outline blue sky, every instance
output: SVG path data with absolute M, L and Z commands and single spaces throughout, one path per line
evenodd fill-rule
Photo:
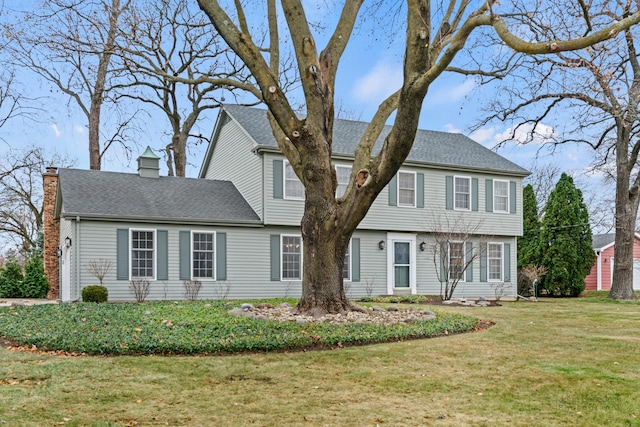
M 353 37 L 340 65 L 336 90 L 337 100 L 353 119 L 369 121 L 380 102 L 400 87 L 402 79 L 402 64 L 403 34 L 391 34 L 390 38 L 379 37 L 378 43 L 371 40 L 369 28 L 365 24 Z M 88 168 L 88 159 L 86 119 L 79 112 L 75 104 L 47 84 L 24 74 L 23 87 L 30 97 L 44 97 L 36 121 L 17 119 L 0 130 L 0 135 L 5 143 L 0 143 L 0 151 L 13 147 L 34 145 L 44 147 L 50 152 L 59 152 L 76 159 L 76 167 Z M 493 88 L 478 87 L 474 79 L 444 73 L 431 87 L 423 105 L 419 128 L 441 131 L 463 133 L 489 148 L 494 148 L 503 138 L 509 128 L 509 124 L 493 123 L 472 133 L 468 130 L 482 118 L 482 103 L 491 98 Z M 543 148 L 542 139 L 524 146 L 510 143 L 496 151 L 524 168 L 531 168 L 535 164 L 555 164 L 578 179 L 592 179 L 584 174 L 593 159 L 589 148 L 576 146 L 560 147 L 553 151 Z M 102 165 L 104 170 L 135 171 L 135 158 L 148 144 L 155 149 L 166 145 L 166 117 L 152 114 L 143 118 L 146 125 L 137 135 L 132 161 L 128 162 L 116 153 L 106 158 Z M 328 8 L 332 5 L 325 0 L 306 0 L 305 4 L 316 19 L 332 16 Z M 197 175 L 205 147 L 201 146 L 191 150 L 187 175 L 193 178 Z M 199 124 L 199 131 L 204 134 L 211 134 L 217 112 L 210 110 Z M 320 35 L 317 42 L 320 50 L 326 35 Z M 14 5 L 29 4 L 21 0 L 14 0 Z M 547 126 L 541 132 L 553 132 L 553 127 Z

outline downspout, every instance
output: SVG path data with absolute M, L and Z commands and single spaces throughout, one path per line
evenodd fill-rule
M 597 256 L 597 289 L 598 291 L 602 290 L 602 270 L 601 272 L 602 266 L 602 252 L 598 251 L 596 252 Z
M 75 263 L 74 261 L 76 271 L 75 278 L 75 282 L 77 286 L 75 288 L 75 300 L 72 295 L 73 302 L 77 302 L 81 300 L 80 285 L 80 260 L 79 256 L 80 236 L 80 226 L 79 228 L 80 217 L 76 216 L 74 227 L 74 239 L 76 243 L 74 246 L 74 252 L 73 252 Z

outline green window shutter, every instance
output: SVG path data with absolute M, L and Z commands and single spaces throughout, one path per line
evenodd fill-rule
M 449 260 L 448 253 L 448 243 L 441 243 L 440 246 L 440 281 L 443 282 L 447 281 L 448 270 L 447 268 Z
M 273 160 L 273 197 L 276 199 L 283 199 L 283 160 Z
M 425 192 L 424 185 L 424 174 L 422 173 L 417 173 L 416 176 L 416 189 L 417 193 L 416 202 L 417 208 L 424 208 L 424 201 L 425 197 L 424 190 Z
M 191 275 L 191 235 L 190 231 L 179 231 L 179 276 L 180 280 L 191 280 Z
M 510 181 L 510 213 L 515 215 L 516 211 L 516 182 L 514 181 Z
M 480 281 L 483 282 L 487 282 L 487 244 L 485 243 L 481 243 L 480 246 Z
M 477 211 L 479 210 L 479 206 L 478 187 L 479 189 L 478 183 L 478 179 L 476 178 L 472 178 L 471 198 L 472 200 L 472 211 Z
M 117 273 L 116 271 L 117 280 L 129 280 L 129 230 L 127 229 L 117 229 L 117 254 L 116 258 L 117 266 Z
M 473 262 L 467 260 L 472 260 L 473 258 L 473 247 L 472 242 L 467 242 L 466 245 L 466 255 L 465 264 L 467 264 L 466 271 L 465 269 L 466 279 L 465 277 L 466 282 L 472 282 L 473 280 Z
M 216 235 L 216 280 L 222 281 L 227 280 L 227 242 L 226 237 L 227 237 L 225 232 L 217 232 Z
M 280 281 L 281 277 L 280 254 L 280 235 L 270 235 L 270 245 L 271 277 L 271 281 Z
M 157 230 L 157 280 L 168 280 L 168 230 Z
M 397 206 L 397 177 L 395 174 L 394 176 L 387 185 L 389 193 L 389 206 Z
M 511 257 L 510 244 L 508 243 L 504 243 L 503 248 L 504 254 L 503 252 L 504 270 L 504 282 L 509 282 L 511 281 L 510 277 L 511 265 Z
M 351 278 L 352 282 L 358 282 L 361 280 L 360 277 L 360 238 L 352 238 L 351 245 L 351 270 L 352 276 Z
M 493 180 L 489 179 L 487 179 L 485 183 L 486 206 L 486 212 L 493 212 Z
M 453 210 L 454 206 L 454 201 L 453 180 L 453 176 L 446 176 L 445 180 L 446 184 L 446 209 L 449 210 Z

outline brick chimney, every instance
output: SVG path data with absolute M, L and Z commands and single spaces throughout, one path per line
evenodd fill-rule
M 44 194 L 43 213 L 44 235 L 43 249 L 44 265 L 44 270 L 50 284 L 50 289 L 47 295 L 47 299 L 58 299 L 60 294 L 60 275 L 58 250 L 60 239 L 60 232 L 59 219 L 55 219 L 56 196 L 58 184 L 58 172 L 57 167 L 47 167 L 46 171 L 43 175 L 43 190 Z

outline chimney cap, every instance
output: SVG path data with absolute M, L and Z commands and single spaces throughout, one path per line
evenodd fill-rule
M 47 166 L 46 169 L 46 173 L 51 174 L 57 174 L 58 171 L 58 167 L 56 166 Z

